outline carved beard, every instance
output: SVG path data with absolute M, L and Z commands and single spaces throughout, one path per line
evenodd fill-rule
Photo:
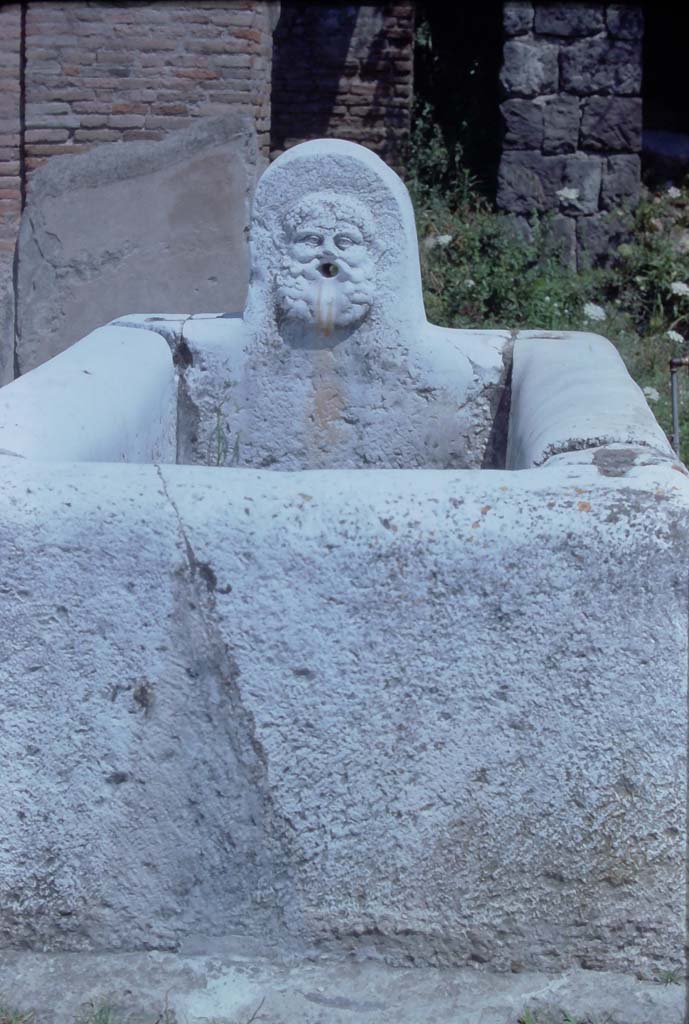
M 314 326 L 325 335 L 331 334 L 333 329 L 356 325 L 364 319 L 370 310 L 374 299 L 374 293 L 372 285 L 373 263 L 369 258 L 352 267 L 341 254 L 330 263 L 338 265 L 336 277 L 326 277 L 320 272 L 326 260 L 321 254 L 305 264 L 288 256 L 284 258 L 280 269 L 275 275 L 275 291 L 279 321 L 297 321 Z

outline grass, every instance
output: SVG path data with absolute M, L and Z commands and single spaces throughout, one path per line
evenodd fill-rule
M 0 997 L 0 1024 L 34 1024 L 33 1011 L 24 1012 L 10 1009 Z
M 668 435 L 671 431 L 669 358 L 689 354 L 689 183 L 653 191 L 646 189 L 635 211 L 616 211 L 627 218 L 630 228 L 629 241 L 619 246 L 612 266 L 575 272 L 564 265 L 547 216 L 533 218 L 528 238 L 518 238 L 509 219 L 494 210 L 469 174 L 460 170 L 447 185 L 448 158 L 440 132 L 421 109 L 412 134 L 406 177 L 416 211 L 426 307 L 429 321 L 450 327 L 523 328 L 558 330 L 588 330 L 605 335 L 615 343 L 632 377 L 643 389 L 659 423 Z M 689 376 L 680 374 L 680 442 L 683 459 L 689 462 Z
M 75 1020 L 75 1024 L 123 1024 L 123 1019 L 117 1008 L 109 1003 L 101 1003 L 91 1002 Z M 0 1024 L 42 1024 L 35 1017 L 33 1011 L 22 1011 L 10 1009 L 0 995 Z M 265 1000 L 265 996 L 258 1004 L 248 1017 L 232 1021 L 228 1018 L 211 1018 L 207 1024 L 259 1024 L 261 1017 L 261 1013 Z M 155 1015 L 140 1022 L 140 1024 L 177 1024 L 177 1019 L 173 1011 L 169 1010 L 166 1000 L 164 1008 Z

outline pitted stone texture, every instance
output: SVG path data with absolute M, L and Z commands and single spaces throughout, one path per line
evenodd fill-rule
M 612 155 L 606 162 L 603 173 L 601 191 L 601 208 L 607 211 L 626 206 L 635 206 L 638 202 L 640 195 L 640 157 L 634 154 L 626 155 Z
M 507 148 L 512 149 L 541 150 L 544 132 L 542 106 L 529 99 L 509 99 L 501 104 L 500 110 L 504 121 L 505 131 L 504 143 Z
M 536 6 L 534 28 L 537 33 L 545 35 L 552 35 L 566 37 L 581 37 L 595 35 L 605 27 L 604 11 L 601 6 L 582 3 L 565 4 L 561 3 L 541 3 Z
M 506 974 L 468 968 L 389 967 L 379 961 L 357 961 L 320 957 L 318 962 L 268 959 L 265 948 L 238 938 L 234 941 L 206 942 L 196 955 L 161 953 L 115 954 L 36 954 L 21 952 L 4 954 L 0 963 L 0 991 L 11 994 L 11 1007 L 32 1015 L 43 1024 L 73 1024 L 101 1005 L 109 1006 L 123 1024 L 155 1021 L 164 1015 L 189 1024 L 207 1024 L 208 1020 L 250 1022 L 252 1015 L 263 1024 L 350 1024 L 354 1019 L 370 1024 L 418 1024 L 422 1021 L 444 1024 L 513 1024 L 529 1010 L 541 1024 L 562 1024 L 563 1018 L 642 1024 L 681 1024 L 684 998 L 682 985 L 647 982 L 619 974 L 578 969 L 552 975 L 514 970 Z
M 586 99 L 583 103 L 583 111 L 581 123 L 581 145 L 583 149 L 613 152 L 633 153 L 641 150 L 642 110 L 642 102 L 641 98 L 611 97 L 605 96 Z
M 537 153 L 521 151 L 508 151 L 503 154 L 498 172 L 498 205 L 515 213 L 527 214 L 535 210 L 540 212 L 558 209 L 568 213 L 593 213 L 598 210 L 602 176 L 602 161 L 600 157 L 581 153 L 547 156 Z
M 176 462 L 177 390 L 173 362 L 168 345 L 158 335 L 140 327 L 133 329 L 109 325 L 93 332 L 53 360 L 24 375 L 0 390 L 0 449 L 21 457 L 41 461 Z
M 204 120 L 161 141 L 101 146 L 88 153 L 54 158 L 34 175 L 21 226 L 18 253 L 17 308 L 17 350 L 19 370 L 23 373 L 43 362 L 106 321 L 134 309 L 181 308 L 194 313 L 208 308 L 238 310 L 244 306 L 248 277 L 248 253 L 246 241 L 250 196 L 259 167 L 254 126 L 237 117 Z M 3 348 L 11 353 L 14 332 L 2 339 Z
M 508 40 L 504 47 L 503 65 L 500 77 L 501 84 L 505 92 L 510 95 L 532 97 L 542 93 L 555 92 L 558 86 L 558 47 L 547 43 L 530 41 Z
M 578 217 L 577 222 L 577 239 L 583 263 L 595 265 L 607 263 L 616 252 L 618 246 L 628 239 L 633 226 L 629 213 L 623 209 L 615 208 L 608 211 L 588 216 Z
M 568 153 L 573 153 L 578 147 L 580 116 L 580 102 L 577 97 L 562 95 L 537 100 L 543 111 L 543 152 L 547 154 Z
M 337 140 L 321 140 L 292 148 L 273 163 L 258 183 L 252 213 L 252 275 L 244 323 L 227 340 L 228 386 L 220 399 L 235 465 L 293 469 L 360 466 L 469 468 L 494 463 L 491 452 L 507 368 L 503 354 L 509 339 L 507 332 L 461 332 L 428 325 L 424 311 L 414 215 L 408 193 L 395 173 L 366 148 Z M 198 390 L 218 388 L 216 380 L 198 374 L 198 365 L 187 370 L 184 381 L 194 402 L 204 401 Z M 197 323 L 184 330 L 190 346 L 203 345 L 204 331 L 212 329 Z
M 642 38 L 644 26 L 643 9 L 637 4 L 608 5 L 606 9 L 606 19 L 608 31 L 610 35 L 620 38 L 637 40 Z
M 602 171 L 602 164 L 600 158 L 577 153 L 563 159 L 562 188 L 560 194 L 560 206 L 563 211 L 582 213 L 594 213 L 598 210 Z
M 0 387 L 14 379 L 14 348 L 15 312 L 14 289 L 12 278 L 12 267 L 7 261 L 4 265 L 0 262 Z
M 579 95 L 606 94 L 629 95 L 639 95 L 641 91 L 641 48 L 638 42 L 600 39 L 578 41 L 563 49 L 560 54 L 561 87 L 568 92 Z
M 518 333 L 515 342 L 513 356 L 512 387 L 507 464 L 509 468 L 520 469 L 540 465 L 556 453 L 578 449 L 589 449 L 612 444 L 643 445 L 667 458 L 673 457 L 672 448 L 656 421 L 641 390 L 628 374 L 615 347 L 602 336 L 588 333 L 535 331 Z
M 527 213 L 555 209 L 558 204 L 557 190 L 562 187 L 563 158 L 559 156 L 544 156 L 539 153 L 506 151 L 503 155 L 499 166 L 497 200 L 500 207 L 515 213 Z
M 503 6 L 503 25 L 505 32 L 508 36 L 525 34 L 532 29 L 534 17 L 534 10 L 532 2 L 520 2 L 506 2 Z
M 688 480 L 641 448 L 620 459 L 512 472 L 337 472 L 271 473 L 203 468 L 12 462 L 0 497 L 8 640 L 1 667 L 5 759 L 0 777 L 0 933 L 4 944 L 71 949 L 172 948 L 196 936 L 246 932 L 286 950 L 351 951 L 416 965 L 485 963 L 497 968 L 561 970 L 577 963 L 650 976 L 678 966 L 682 948 L 685 804 Z

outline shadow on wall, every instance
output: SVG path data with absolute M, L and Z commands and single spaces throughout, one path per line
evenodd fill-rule
M 271 149 L 281 152 L 291 141 L 327 136 L 342 79 L 348 72 L 347 59 L 358 16 L 359 6 L 318 7 L 317 18 L 307 4 L 283 2 L 279 19 L 274 32 L 274 47 L 272 71 L 272 128 Z

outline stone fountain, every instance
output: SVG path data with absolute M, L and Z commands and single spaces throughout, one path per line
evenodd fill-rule
M 378 968 L 502 972 L 524 999 L 523 978 L 596 974 L 589 1005 L 597 1013 L 616 984 L 632 1021 L 635 1006 L 675 1008 L 679 990 L 652 984 L 664 972 L 683 974 L 685 855 L 689 480 L 612 343 L 588 333 L 454 330 L 426 323 L 413 212 L 403 183 L 375 155 L 351 142 L 322 140 L 299 145 L 275 161 L 257 184 L 251 225 L 252 272 L 245 314 L 124 315 L 0 391 L 4 635 L 0 817 L 0 944 L 20 957 L 74 954 L 211 955 L 220 948 L 282 964 L 373 964 Z M 313 1009 L 353 1010 L 325 996 L 269 1020 L 325 1020 Z M 369 1020 L 408 1020 L 399 1008 L 388 1018 L 374 999 Z

